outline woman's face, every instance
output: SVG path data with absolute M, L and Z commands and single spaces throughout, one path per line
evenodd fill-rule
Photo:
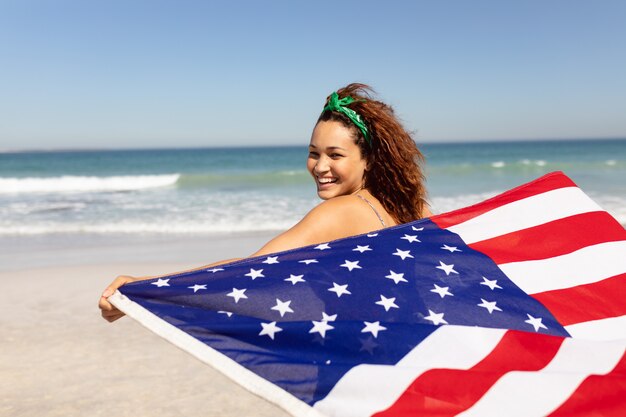
M 314 127 L 309 147 L 309 154 L 307 162 L 307 168 L 315 180 L 319 197 L 324 200 L 343 195 L 354 194 L 363 188 L 365 171 L 367 165 L 361 154 L 359 147 L 354 142 L 354 133 L 340 122 L 334 121 L 321 121 Z

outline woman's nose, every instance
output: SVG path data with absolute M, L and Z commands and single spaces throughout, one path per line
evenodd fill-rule
M 327 159 L 323 157 L 322 157 L 320 158 L 319 158 L 316 164 L 314 169 L 316 173 L 320 173 L 327 172 L 329 169 L 329 165 Z

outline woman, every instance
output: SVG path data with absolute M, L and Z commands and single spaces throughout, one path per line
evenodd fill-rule
M 371 88 L 362 84 L 351 84 L 330 95 L 313 131 L 309 146 L 307 169 L 314 179 L 319 197 L 324 201 L 313 209 L 296 225 L 273 239 L 250 257 L 254 257 L 370 232 L 378 229 L 412 221 L 431 215 L 425 201 L 424 175 L 421 166 L 423 158 L 411 136 L 396 118 L 391 107 L 370 97 Z M 123 316 L 122 312 L 110 304 L 106 298 L 126 282 L 155 278 L 120 276 L 107 287 L 98 302 L 104 318 L 109 321 L 114 321 Z M 201 267 L 205 268 L 237 260 L 230 259 Z

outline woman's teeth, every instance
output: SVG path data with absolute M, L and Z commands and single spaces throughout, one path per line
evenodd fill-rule
M 336 179 L 334 178 L 318 178 L 318 181 L 323 184 L 329 183 L 336 182 Z

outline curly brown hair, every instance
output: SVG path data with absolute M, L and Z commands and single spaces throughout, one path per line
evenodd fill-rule
M 351 130 L 355 136 L 355 141 L 367 163 L 364 186 L 373 196 L 377 198 L 390 215 L 399 223 L 405 223 L 422 218 L 422 213 L 426 203 L 425 179 L 422 167 L 424 159 L 410 133 L 406 131 L 390 106 L 373 98 L 374 90 L 366 84 L 353 83 L 336 91 L 340 99 L 350 95 L 354 100 L 348 107 L 357 112 L 367 125 L 370 142 L 366 141 L 362 133 L 346 115 L 335 111 L 324 110 L 317 121 L 338 121 Z

